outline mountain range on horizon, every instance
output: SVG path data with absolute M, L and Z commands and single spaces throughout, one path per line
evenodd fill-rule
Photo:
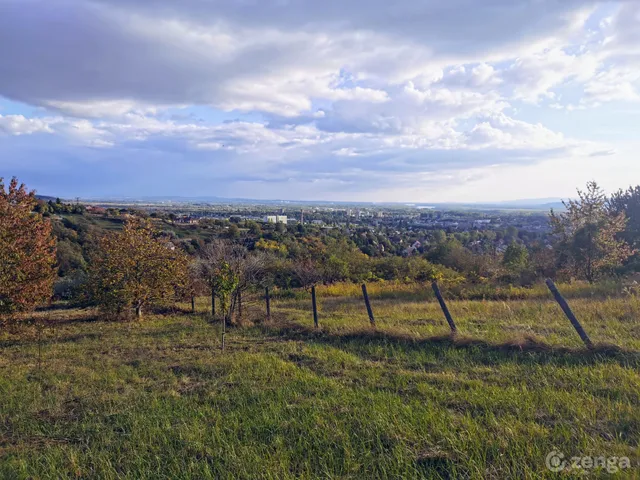
M 271 199 L 231 198 L 215 196 L 180 196 L 168 195 L 166 196 L 115 196 L 88 198 L 78 198 L 82 202 L 98 203 L 102 202 L 149 203 L 172 203 L 177 204 L 200 203 L 209 203 L 213 204 L 230 203 L 269 205 L 350 205 L 355 206 L 359 205 L 376 206 L 399 206 L 432 207 L 438 209 L 452 209 L 456 208 L 473 209 L 523 209 L 544 210 L 552 208 L 563 208 L 562 199 L 555 197 L 523 199 L 517 199 L 508 201 L 486 202 L 389 202 L 309 200 Z M 54 200 L 59 197 L 47 195 L 37 195 L 38 198 L 45 200 Z M 67 201 L 75 201 L 77 200 L 60 197 Z

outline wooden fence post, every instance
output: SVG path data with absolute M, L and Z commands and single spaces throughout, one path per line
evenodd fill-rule
M 223 322 L 222 335 L 221 339 L 222 341 L 221 348 L 224 353 L 225 348 L 226 336 L 226 315 L 223 311 Z
M 362 284 L 362 290 L 364 299 L 368 314 L 371 325 L 375 327 L 376 323 L 375 324 L 375 320 L 370 303 L 367 291 L 366 284 Z
M 589 350 L 595 347 L 594 346 L 590 339 L 578 320 L 575 316 L 570 307 L 551 279 L 547 279 L 546 283 L 549 289 L 567 317 Z
M 212 290 L 211 295 L 211 310 L 212 316 L 214 319 L 216 314 L 215 303 L 215 291 Z
M 195 297 L 193 294 L 191 298 L 191 303 L 192 313 L 196 313 Z
M 271 312 L 270 303 L 269 288 L 265 286 L 265 294 L 266 308 L 266 312 L 267 320 L 270 321 L 271 319 Z
M 457 333 L 457 328 L 447 306 L 438 286 L 437 282 L 434 281 L 432 284 L 432 288 L 438 301 L 448 323 L 452 332 L 453 333 Z
M 311 290 L 312 298 L 313 315 L 315 328 L 319 327 L 317 308 L 316 295 L 316 289 L 315 285 L 313 285 Z
M 242 316 L 242 294 L 240 290 L 238 290 L 238 317 L 241 318 Z

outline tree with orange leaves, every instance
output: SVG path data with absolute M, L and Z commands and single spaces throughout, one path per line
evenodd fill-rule
M 9 318 L 17 313 L 30 311 L 51 298 L 55 276 L 56 245 L 50 222 L 38 213 L 34 212 L 37 202 L 34 191 L 28 192 L 24 184 L 19 184 L 17 179 L 13 178 L 6 189 L 3 178 L 0 178 L 0 317 Z
M 188 282 L 188 256 L 154 230 L 149 220 L 133 217 L 126 222 L 122 231 L 108 234 L 100 239 L 89 268 L 89 290 L 90 300 L 106 313 L 118 316 L 126 315 L 131 309 L 135 310 L 137 318 L 141 318 L 144 309 L 151 305 L 168 302 L 183 294 Z

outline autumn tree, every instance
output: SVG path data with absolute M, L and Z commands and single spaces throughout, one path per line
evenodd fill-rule
M 89 276 L 89 296 L 103 311 L 113 314 L 122 314 L 134 308 L 139 319 L 145 307 L 175 299 L 188 283 L 188 260 L 186 254 L 178 249 L 170 242 L 155 231 L 148 220 L 133 217 L 126 222 L 122 231 L 108 234 L 100 239 L 90 265 Z
M 267 254 L 260 252 L 250 253 L 243 246 L 219 239 L 213 241 L 204 248 L 195 266 L 203 283 L 209 287 L 212 298 L 212 313 L 215 314 L 213 307 L 216 297 L 220 299 L 220 307 L 226 323 L 233 320 L 233 312 L 237 304 L 241 301 L 242 293 L 252 288 L 263 286 L 267 273 Z
M 611 273 L 633 254 L 631 247 L 618 236 L 625 230 L 627 220 L 624 212 L 616 213 L 607 208 L 607 200 L 605 194 L 595 181 L 587 182 L 587 191 L 578 190 L 578 199 L 564 202 L 565 212 L 557 213 L 552 210 L 550 214 L 550 223 L 558 241 L 556 248 L 558 262 L 564 270 L 574 276 L 593 282 L 598 278 Z
M 306 259 L 295 262 L 292 271 L 294 277 L 299 286 L 309 291 L 319 282 L 322 280 L 322 274 L 313 261 L 309 259 Z
M 228 301 L 237 283 L 237 277 L 232 274 L 229 263 L 229 259 L 237 255 L 238 251 L 241 247 L 230 242 L 219 239 L 215 239 L 203 248 L 199 256 L 194 263 L 194 270 L 202 283 L 208 288 L 211 295 L 212 305 L 212 315 L 215 315 L 215 301 L 217 296 L 221 301 L 222 305 L 223 316 L 227 315 Z
M 6 189 L 3 179 L 0 177 L 0 316 L 7 317 L 13 314 L 31 310 L 51 297 L 55 275 L 56 250 L 50 222 L 39 213 L 34 212 L 37 202 L 34 191 L 28 192 L 24 184 L 18 184 L 17 178 L 13 178 Z

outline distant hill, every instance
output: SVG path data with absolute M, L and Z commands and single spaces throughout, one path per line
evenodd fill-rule
M 49 201 L 56 201 L 57 197 L 54 197 L 42 195 L 36 195 L 36 198 L 40 200 L 48 202 Z
M 192 197 L 167 195 L 169 196 L 122 196 L 86 198 L 80 200 L 92 203 L 99 203 L 150 204 L 171 204 L 175 205 L 186 204 L 241 204 L 286 206 L 291 208 L 315 205 L 320 206 L 381 207 L 412 206 L 418 208 L 427 208 L 439 210 L 523 210 L 548 211 L 552 208 L 559 210 L 565 209 L 559 198 L 519 199 L 510 201 L 490 202 L 471 202 L 467 203 L 459 202 L 436 202 L 432 203 L 424 202 L 413 203 L 399 202 L 335 201 L 320 200 L 314 201 L 303 200 L 265 199 L 260 200 L 247 198 L 229 198 L 213 196 L 196 196 Z M 55 201 L 56 197 L 37 195 L 41 199 L 46 201 L 51 200 Z

